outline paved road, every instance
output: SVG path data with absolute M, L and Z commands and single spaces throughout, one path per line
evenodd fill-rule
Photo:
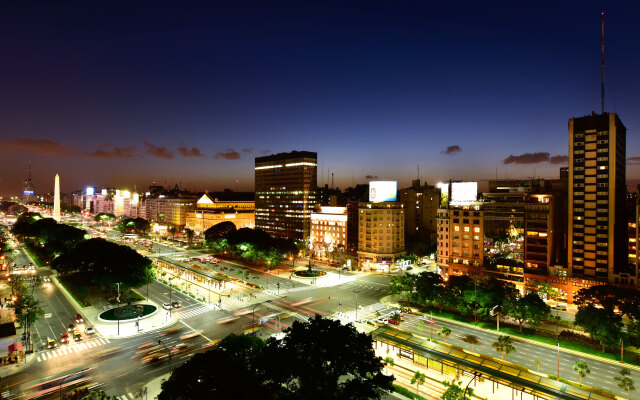
M 404 320 L 398 328 L 429 338 L 433 333 L 433 338 L 441 341 L 443 337 L 437 336 L 437 331 L 443 326 L 450 328 L 452 332 L 450 336 L 445 339 L 447 343 L 456 345 L 470 350 L 471 346 L 463 340 L 464 336 L 471 334 L 479 338 L 480 342 L 474 346 L 474 351 L 500 358 L 500 354 L 493 349 L 492 344 L 496 341 L 498 334 L 452 323 L 446 320 L 434 318 L 434 323 L 419 324 L 421 317 L 405 313 Z M 572 366 L 578 361 L 586 361 L 592 373 L 583 378 L 583 383 L 595 387 L 600 387 L 622 396 L 625 395 L 617 387 L 613 377 L 616 376 L 621 367 L 613 364 L 579 356 L 561 351 L 560 356 L 560 377 L 571 380 L 578 381 L 578 377 Z M 558 364 L 558 354 L 557 350 L 523 341 L 512 336 L 516 352 L 504 356 L 505 360 L 521 365 L 533 370 L 537 369 L 536 359 L 541 361 L 540 372 L 556 376 Z M 637 396 L 628 398 L 640 398 Z

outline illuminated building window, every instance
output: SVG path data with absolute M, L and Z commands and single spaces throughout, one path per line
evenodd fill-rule
M 480 232 L 480 228 L 479 227 L 475 227 L 474 230 L 475 233 L 479 233 Z

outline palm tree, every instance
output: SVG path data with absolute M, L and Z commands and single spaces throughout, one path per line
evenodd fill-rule
M 474 335 L 467 335 L 462 339 L 466 342 L 470 344 L 471 344 L 471 350 L 474 351 L 474 345 L 479 343 L 479 339 Z
M 580 385 L 581 387 L 581 382 L 584 377 L 591 372 L 588 366 L 585 362 L 579 361 L 573 366 L 574 371 L 576 371 L 579 376 L 580 381 Z
M 538 359 L 537 359 L 534 361 L 537 365 L 537 372 L 541 371 L 540 370 L 540 367 L 541 361 Z
M 620 377 L 613 377 L 618 383 L 618 387 L 625 392 L 625 400 L 627 399 L 627 391 L 635 391 L 634 383 L 630 376 L 631 374 L 630 370 L 626 368 L 623 368 L 619 371 Z
M 446 337 L 450 335 L 452 331 L 447 327 L 443 326 L 437 333 L 438 335 L 443 337 L 443 341 L 446 345 Z
M 515 347 L 513 344 L 511 337 L 507 335 L 502 335 L 504 336 L 499 336 L 497 341 L 492 344 L 493 347 L 496 351 L 501 353 L 501 360 L 504 361 L 505 352 L 507 355 L 515 351 Z
M 387 367 L 389 365 L 393 367 L 395 365 L 395 361 L 393 357 L 388 356 L 384 358 L 383 361 L 385 365 L 385 372 L 388 372 Z
M 420 384 L 424 384 L 426 377 L 426 375 L 418 370 L 418 371 L 415 372 L 411 380 L 411 383 L 414 384 L 414 382 L 417 386 L 417 392 L 419 392 L 419 386 Z

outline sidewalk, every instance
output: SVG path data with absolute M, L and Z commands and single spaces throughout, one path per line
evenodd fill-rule
M 8 365 L 0 366 L 0 378 L 4 378 L 10 375 L 12 375 L 21 371 L 27 367 L 36 359 L 37 353 L 35 350 L 32 354 L 28 354 L 22 361 L 16 364 L 12 364 Z
M 149 399 L 154 400 L 158 398 L 158 396 L 162 390 L 162 382 L 166 381 L 171 376 L 171 372 L 167 373 L 158 377 L 148 382 L 144 387 L 147 388 L 147 394 L 146 398 Z

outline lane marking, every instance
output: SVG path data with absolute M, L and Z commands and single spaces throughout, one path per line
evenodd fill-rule
M 180 320 L 180 322 L 193 331 L 195 331 L 197 330 L 193 328 L 186 323 L 182 320 Z M 207 340 L 208 342 L 212 342 L 212 340 L 206 336 L 201 332 L 200 335 L 201 336 Z

